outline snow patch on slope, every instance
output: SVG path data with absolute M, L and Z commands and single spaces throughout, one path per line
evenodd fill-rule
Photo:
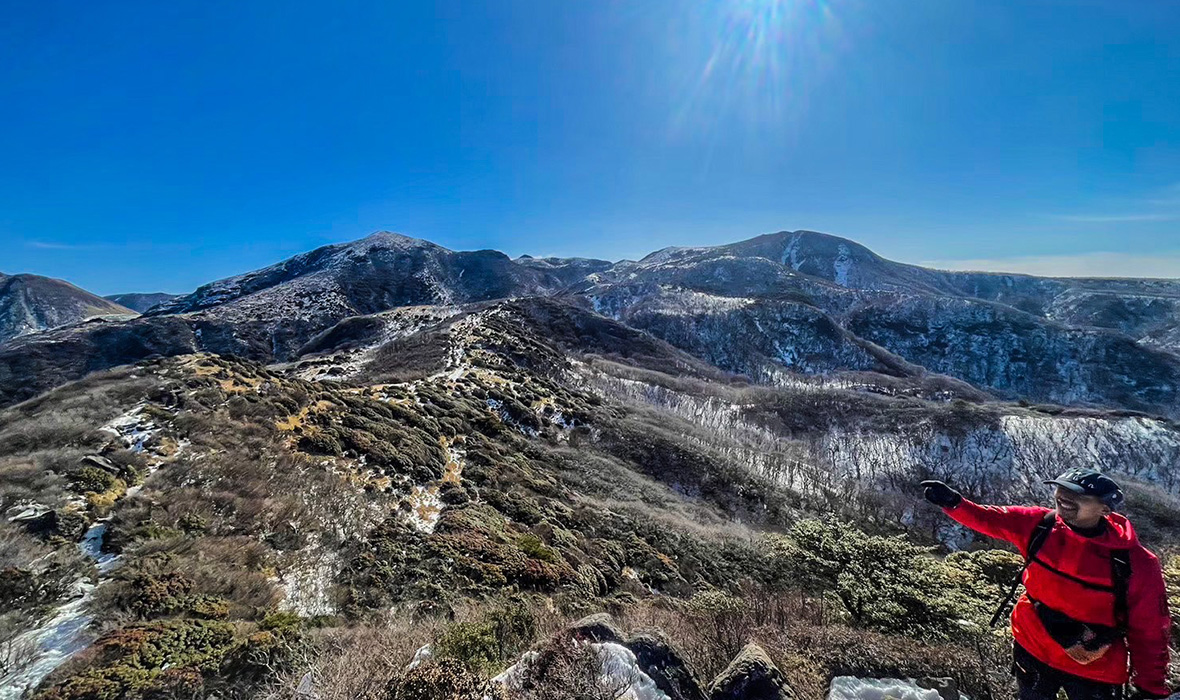
M 18 700 L 28 690 L 34 688 L 51 672 L 69 658 L 89 645 L 97 635 L 89 628 L 93 617 L 85 611 L 91 599 L 101 583 L 95 584 L 82 577 L 74 585 L 73 598 L 57 608 L 54 615 L 39 625 L 19 635 L 10 645 L 16 656 L 27 655 L 27 662 L 0 678 L 0 700 Z M 78 546 L 82 553 L 93 560 L 101 573 L 108 571 L 118 561 L 118 555 L 100 552 L 107 526 L 104 522 L 91 526 Z
M 849 287 L 849 276 L 854 266 L 854 262 L 848 246 L 842 243 L 838 248 L 838 253 L 833 262 L 834 274 L 834 281 L 842 287 Z
M 845 676 L 836 676 L 832 681 L 827 700 L 943 700 L 937 689 L 921 687 L 914 679 L 905 680 L 889 678 L 876 679 Z M 960 698 L 966 700 L 966 696 L 960 694 Z
M 598 681 L 600 688 L 611 697 L 621 700 L 669 700 L 668 696 L 659 689 L 651 678 L 638 665 L 635 655 L 624 645 L 609 643 L 590 643 L 588 647 L 597 654 L 600 666 Z M 539 656 L 538 652 L 532 651 L 524 653 L 519 661 L 491 680 L 503 687 L 510 699 L 522 695 L 523 685 L 533 664 L 535 664 Z M 575 641 L 576 646 L 584 643 Z M 485 700 L 491 700 L 489 695 Z

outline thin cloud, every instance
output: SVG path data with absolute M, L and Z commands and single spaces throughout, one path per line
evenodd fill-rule
M 1025 256 L 1001 258 L 956 259 L 923 261 L 920 265 L 946 270 L 1016 273 L 1055 277 L 1126 277 L 1149 278 L 1180 278 L 1180 250 L 1152 255 L 1145 255 L 1111 252 L 1097 252 L 1068 255 Z
M 118 247 L 110 244 L 73 244 L 31 240 L 25 242 L 25 246 L 29 248 L 49 250 L 82 251 L 108 249 L 112 249 Z
M 1108 202 L 1108 206 L 1113 209 L 1116 201 L 1122 201 L 1114 213 L 1102 212 L 1069 213 L 1065 214 L 1049 214 L 1046 218 L 1073 223 L 1126 223 L 1172 221 L 1180 220 L 1180 182 L 1142 193 L 1138 196 Z
M 1079 214 L 1075 215 L 1049 215 L 1052 219 L 1076 223 L 1115 223 L 1148 222 L 1169 221 L 1180 220 L 1180 214 L 1166 213 L 1128 213 L 1126 214 L 1100 215 Z

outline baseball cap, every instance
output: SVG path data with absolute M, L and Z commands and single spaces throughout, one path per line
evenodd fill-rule
M 1075 468 L 1067 471 L 1056 478 L 1044 481 L 1044 483 L 1060 486 L 1080 495 L 1094 496 L 1099 498 L 1112 507 L 1119 505 L 1123 500 L 1123 493 L 1116 481 L 1096 470 L 1080 468 Z

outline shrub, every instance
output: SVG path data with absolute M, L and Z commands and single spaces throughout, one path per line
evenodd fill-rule
M 830 592 L 837 598 L 854 625 L 883 631 L 933 637 L 944 637 L 957 627 L 953 622 L 964 614 L 944 566 L 923 549 L 907 541 L 902 536 L 888 537 L 870 535 L 847 523 L 829 519 L 800 521 L 789 532 L 796 546 L 784 559 L 783 566 L 800 584 L 814 592 Z
M 111 489 L 117 480 L 115 476 L 101 469 L 88 466 L 79 469 L 70 474 L 69 477 L 72 487 L 79 492 L 103 493 Z
M 215 671 L 235 644 L 232 625 L 223 622 L 170 620 L 127 627 L 105 635 L 73 665 L 78 668 L 37 695 L 38 700 L 114 700 L 118 698 L 142 698 L 165 691 L 179 682 L 191 686 L 199 676 Z
M 545 545 L 543 541 L 538 537 L 530 533 L 526 533 L 517 538 L 517 546 L 530 558 L 546 562 L 553 563 L 559 559 L 558 554 L 552 549 Z
M 615 700 L 630 696 L 627 692 L 638 678 L 623 673 L 603 674 L 603 653 L 588 645 L 575 643 L 568 633 L 563 632 L 553 636 L 524 667 L 520 676 L 511 682 L 510 696 L 518 700 L 566 700 L 572 698 L 579 700 Z
M 455 659 L 441 659 L 424 663 L 395 677 L 388 685 L 386 695 L 387 700 L 468 700 L 474 698 L 502 698 L 499 689 Z
M 338 456 L 342 454 L 343 447 L 340 441 L 334 436 L 324 431 L 314 429 L 301 437 L 298 444 L 299 449 L 310 454 L 319 455 Z
M 436 657 L 446 659 L 454 659 L 473 671 L 487 673 L 494 672 L 521 653 L 534 639 L 536 632 L 536 621 L 530 609 L 522 601 L 511 601 L 502 607 L 488 611 L 479 621 L 455 623 L 448 627 L 439 638 L 435 647 Z

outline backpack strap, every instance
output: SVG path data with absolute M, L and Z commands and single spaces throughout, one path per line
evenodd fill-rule
M 1032 561 L 1046 540 L 1056 522 L 1057 515 L 1055 510 L 1049 510 L 1043 517 L 1031 534 L 1029 540 L 1027 547 L 1026 566 Z
M 1111 551 L 1112 583 L 1114 595 L 1114 610 L 1115 626 L 1124 636 L 1128 630 L 1129 616 L 1128 592 L 1131 573 L 1130 554 L 1130 549 L 1120 549 Z
M 1044 543 L 1056 522 L 1056 511 L 1048 510 L 1031 533 L 1026 549 L 1027 553 L 1023 565 L 1015 576 L 1010 589 L 996 610 L 989 623 L 989 627 L 994 627 L 1002 616 L 1007 608 L 1022 580 L 1024 574 L 1032 562 L 1036 554 Z

